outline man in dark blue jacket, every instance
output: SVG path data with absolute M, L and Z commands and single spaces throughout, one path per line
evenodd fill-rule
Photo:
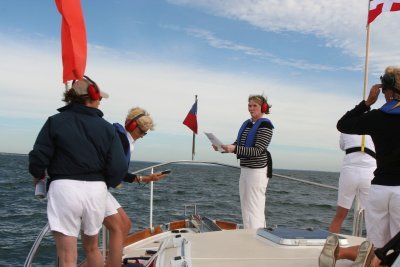
M 102 118 L 103 114 L 98 108 L 102 97 L 107 99 L 108 95 L 100 90 L 96 83 L 85 76 L 85 79 L 74 82 L 71 89 L 65 92 L 63 101 L 68 104 L 59 109 L 59 113 L 48 118 L 38 136 L 33 149 L 29 154 L 29 171 L 33 175 L 35 183 L 44 178 L 46 170 L 49 176 L 47 213 L 49 224 L 54 236 L 61 266 L 77 265 L 77 238 L 81 229 L 84 249 L 89 266 L 103 266 L 103 259 L 97 244 L 98 235 L 104 216 L 107 197 L 107 188 L 118 185 L 127 172 L 127 165 L 120 139 L 114 127 Z

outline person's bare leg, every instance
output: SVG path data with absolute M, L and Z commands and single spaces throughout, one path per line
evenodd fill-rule
M 131 227 L 131 223 L 128 217 L 123 208 L 119 208 L 117 213 L 109 216 L 105 218 L 103 223 L 107 228 L 109 232 L 109 251 L 106 262 L 106 266 L 109 267 L 121 266 L 122 258 L 123 243 L 125 239 L 128 234 Z
M 75 267 L 77 263 L 77 238 L 72 236 L 68 236 L 63 234 L 59 232 L 53 231 L 53 235 L 55 240 L 57 250 L 57 254 L 59 258 L 59 261 L 60 267 L 68 267 L 73 266 Z
M 371 265 L 369 266 L 374 267 L 378 267 L 382 266 L 380 264 L 381 262 L 379 258 L 375 256 L 374 257 L 371 262 Z
M 132 223 L 130 219 L 124 210 L 125 209 L 119 208 L 118 211 L 122 219 L 123 225 L 124 238 L 123 242 L 128 235 L 131 229 L 132 225 Z
M 358 250 L 359 246 L 353 246 L 349 247 L 341 247 L 339 248 L 339 252 L 338 259 L 347 259 L 353 261 L 357 258 Z
M 92 236 L 86 235 L 82 233 L 82 239 L 84 251 L 85 251 L 86 259 L 87 266 L 94 267 L 103 267 L 104 265 L 104 259 L 102 255 L 98 246 L 98 234 Z
M 329 231 L 333 233 L 340 233 L 341 228 L 342 224 L 345 219 L 347 215 L 349 210 L 340 206 L 338 206 L 334 217 L 329 228 Z
M 117 213 L 109 216 L 104 219 L 103 223 L 107 228 L 109 232 L 109 250 L 107 255 L 106 264 L 105 266 L 109 267 L 120 266 L 122 261 L 122 257 L 123 243 L 129 232 L 131 228 L 132 224 L 129 218 L 123 209 L 124 208 L 119 208 Z M 84 261 L 79 267 L 89 267 L 87 261 Z

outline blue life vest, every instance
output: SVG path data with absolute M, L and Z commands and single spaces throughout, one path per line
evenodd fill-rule
M 254 146 L 256 133 L 259 127 L 263 122 L 267 122 L 272 128 L 273 129 L 274 127 L 272 123 L 269 119 L 265 118 L 259 118 L 254 124 L 251 128 L 247 135 L 245 143 L 245 147 L 250 147 Z M 266 149 L 265 150 L 268 158 L 267 162 L 267 166 L 268 170 L 267 173 L 267 177 L 270 178 L 272 177 L 272 157 L 270 152 Z M 244 122 L 239 130 L 236 142 L 238 146 L 240 143 L 241 135 L 242 135 L 246 127 L 249 123 L 252 123 L 251 119 L 249 119 Z
M 123 126 L 121 124 L 117 123 L 113 123 L 113 125 L 116 129 L 119 134 L 120 139 L 121 138 L 125 138 L 125 140 L 121 140 L 121 142 L 123 146 L 125 157 L 129 166 L 131 155 L 130 150 L 130 146 L 129 141 L 126 135 L 127 133 L 127 132 Z
M 250 147 L 254 146 L 256 133 L 258 129 L 262 122 L 267 122 L 273 129 L 274 127 L 269 119 L 265 118 L 259 118 L 254 124 L 248 133 L 247 137 L 246 138 L 245 147 Z M 237 137 L 236 143 L 239 145 L 241 136 L 243 133 L 248 123 L 252 123 L 251 119 L 249 119 L 244 122 L 239 130 Z
M 389 102 L 384 104 L 379 110 L 383 111 L 385 113 L 389 114 L 393 114 L 400 115 L 400 101 L 396 100 L 393 100 Z

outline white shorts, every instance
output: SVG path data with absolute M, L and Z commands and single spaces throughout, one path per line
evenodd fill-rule
M 359 193 L 361 207 L 365 208 L 367 202 L 369 189 L 371 184 L 371 180 L 373 179 L 375 167 L 370 168 L 356 167 L 348 166 L 344 166 L 341 170 L 339 179 L 338 200 L 337 204 L 341 207 L 348 209 L 350 209 L 357 192 Z
M 267 168 L 260 168 L 256 169 L 246 168 L 242 167 L 241 170 L 239 184 L 239 188 L 243 225 L 244 229 L 255 229 L 265 227 L 265 220 L 266 222 L 265 214 L 266 190 L 269 179 L 267 176 Z
M 113 196 L 109 191 L 107 195 L 106 209 L 104 217 L 107 217 L 115 214 L 119 212 L 116 210 L 122 206 L 119 203 Z
M 81 229 L 84 234 L 91 236 L 96 235 L 102 226 L 106 206 L 107 194 L 107 187 L 104 182 L 96 181 L 82 181 L 65 179 L 57 180 L 51 182 L 48 194 L 47 213 L 49 225 L 52 231 L 56 231 L 68 236 L 78 237 Z
M 367 234 L 367 239 L 373 243 L 376 248 L 381 248 L 400 231 L 400 186 L 391 186 L 371 185 L 367 206 L 365 210 L 365 218 Z

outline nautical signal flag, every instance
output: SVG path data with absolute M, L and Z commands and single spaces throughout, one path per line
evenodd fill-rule
M 87 56 L 87 45 L 85 24 L 80 0 L 55 0 L 58 10 L 62 16 L 61 36 L 63 71 L 63 82 L 65 83 L 70 80 L 77 80 L 82 79 L 85 72 Z
M 186 117 L 183 122 L 183 124 L 187 126 L 189 128 L 195 133 L 197 134 L 198 130 L 197 117 L 197 98 L 195 102 L 196 103 L 194 103 Z
M 375 18 L 379 16 L 382 12 L 386 12 L 399 11 L 400 9 L 400 0 L 395 1 L 391 0 L 370 0 L 370 5 L 368 17 L 368 24 L 369 24 L 375 20 Z

